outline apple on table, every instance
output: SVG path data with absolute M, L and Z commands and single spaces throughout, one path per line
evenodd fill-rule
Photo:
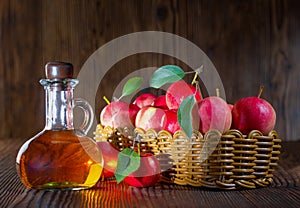
M 144 153 L 140 155 L 140 165 L 138 169 L 132 173 L 125 177 L 124 182 L 131 186 L 140 187 L 145 187 L 154 186 L 160 179 L 160 172 L 161 174 L 160 164 L 158 160 L 155 156 L 150 153 Z
M 104 164 L 102 173 L 102 177 L 105 178 L 110 178 L 114 177 L 114 173 L 117 167 L 118 155 L 120 151 L 116 148 L 110 143 L 106 141 L 99 141 L 97 143 L 102 153 Z

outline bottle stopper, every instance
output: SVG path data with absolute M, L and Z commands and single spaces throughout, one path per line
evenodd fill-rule
M 64 79 L 68 78 L 72 79 L 73 77 L 73 66 L 71 63 L 59 62 L 48 62 L 45 67 L 45 72 L 47 80 L 48 79 Z

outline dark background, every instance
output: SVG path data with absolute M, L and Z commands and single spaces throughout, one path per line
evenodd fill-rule
M 64 61 L 73 63 L 76 76 L 85 62 L 92 53 L 109 41 L 126 34 L 141 31 L 162 31 L 176 34 L 191 41 L 205 52 L 218 70 L 226 91 L 227 101 L 233 103 L 242 97 L 257 95 L 260 84 L 265 86 L 262 97 L 269 101 L 274 107 L 277 112 L 277 120 L 276 129 L 284 140 L 298 140 L 300 133 L 300 94 L 298 90 L 300 74 L 299 70 L 300 44 L 300 1 L 294 0 L 200 0 L 167 0 L 163 1 L 129 0 L 124 1 L 112 0 L 103 1 L 91 0 L 87 1 L 79 0 L 0 0 L 0 138 L 9 137 L 31 137 L 44 127 L 44 92 L 38 81 L 44 76 L 44 65 L 49 61 Z M 100 85 L 95 105 L 97 114 L 105 104 L 100 96 L 106 95 L 110 96 L 116 83 L 129 73 L 140 68 L 170 64 L 183 64 L 173 58 L 157 54 L 140 54 L 126 58 L 114 65 Z

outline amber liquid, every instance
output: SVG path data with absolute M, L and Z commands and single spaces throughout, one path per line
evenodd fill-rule
M 72 130 L 57 131 L 51 130 L 46 130 L 24 143 L 19 152 L 17 159 L 17 169 L 22 181 L 27 187 L 37 189 L 72 189 L 72 190 L 89 188 L 95 185 L 99 179 L 103 168 L 103 162 L 101 153 L 96 143 L 91 138 L 83 136 L 79 136 Z

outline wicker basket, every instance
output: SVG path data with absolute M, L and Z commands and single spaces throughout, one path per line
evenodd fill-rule
M 281 147 L 281 140 L 276 131 L 272 131 L 267 135 L 263 135 L 260 131 L 254 130 L 247 135 L 243 135 L 239 130 L 231 130 L 227 131 L 222 134 L 217 131 L 210 131 L 203 135 L 199 132 L 194 132 L 190 140 L 182 131 L 178 131 L 173 135 L 168 132 L 163 130 L 159 132 L 152 130 L 144 131 L 138 128 L 133 130 L 125 129 L 113 129 L 109 127 L 103 127 L 98 123 L 95 133 L 95 141 L 108 141 L 121 150 L 125 148 L 132 148 L 134 145 L 134 138 L 139 137 L 140 150 L 143 152 L 150 152 L 154 154 L 160 162 L 162 171 L 162 181 L 182 185 L 189 185 L 197 187 L 202 187 L 233 190 L 243 188 L 252 188 L 265 187 L 269 185 L 273 182 L 273 173 L 278 161 Z

